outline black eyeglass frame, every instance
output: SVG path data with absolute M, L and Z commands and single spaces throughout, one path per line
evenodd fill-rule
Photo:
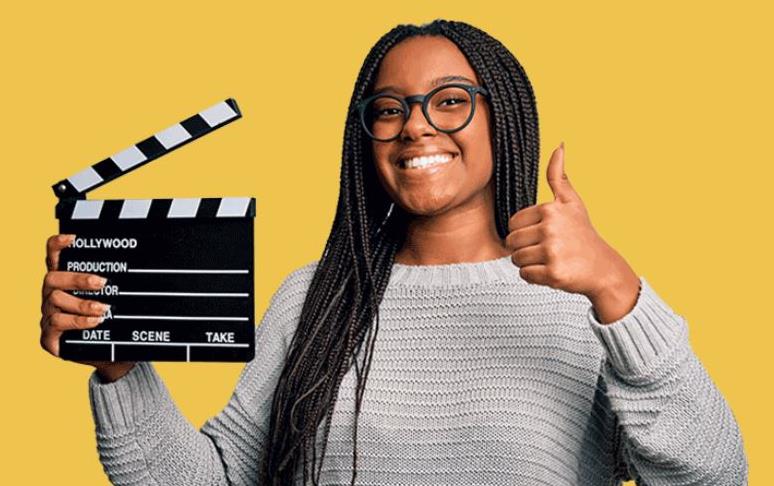
M 410 116 L 410 104 L 415 103 L 420 103 L 424 116 L 433 128 L 444 133 L 453 133 L 464 129 L 470 122 L 475 114 L 477 94 L 479 93 L 488 98 L 490 93 L 483 87 L 468 84 L 454 83 L 440 85 L 424 95 L 413 95 L 405 97 L 387 93 L 377 93 L 357 103 L 353 109 L 358 113 L 361 125 L 364 130 L 369 137 L 374 140 L 384 142 L 392 141 L 396 139 L 400 136 L 402 129 L 393 137 L 386 139 L 381 139 L 374 136 L 368 128 L 365 119 L 365 108 L 371 101 L 379 97 L 388 97 L 399 101 L 404 109 L 404 114 L 403 127 Z M 427 105 L 429 100 L 439 91 L 450 87 L 456 87 L 465 90 L 469 95 L 471 102 L 471 110 L 469 115 L 465 122 L 459 127 L 455 129 L 444 129 L 435 125 L 428 113 Z

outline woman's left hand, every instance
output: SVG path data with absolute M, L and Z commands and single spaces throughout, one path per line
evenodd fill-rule
M 571 184 L 564 170 L 564 149 L 563 144 L 553 152 L 547 168 L 547 179 L 555 199 L 551 202 L 530 206 L 515 213 L 509 220 L 509 234 L 504 242 L 512 254 L 512 262 L 519 267 L 519 275 L 528 282 L 543 285 L 573 293 L 581 293 L 590 299 L 601 322 L 612 322 L 629 312 L 636 302 L 639 292 L 639 278 L 623 257 L 604 241 L 594 228 L 582 200 Z

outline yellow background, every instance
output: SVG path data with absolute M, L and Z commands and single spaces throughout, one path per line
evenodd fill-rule
M 3 8 L 0 32 L 2 43 L 2 251 L 3 319 L 2 360 L 3 484 L 108 484 L 97 457 L 87 393 L 88 368 L 52 358 L 38 346 L 40 287 L 44 272 L 44 241 L 57 230 L 51 184 L 220 100 L 235 97 L 245 118 L 92 193 L 91 198 L 256 196 L 256 317 L 262 316 L 270 297 L 286 274 L 320 256 L 334 216 L 345 113 L 359 67 L 377 38 L 398 23 L 423 23 L 438 17 L 468 21 L 502 41 L 524 65 L 537 95 L 542 140 L 539 203 L 552 198 L 544 174 L 551 149 L 565 140 L 567 173 L 586 204 L 597 229 L 689 324 L 691 345 L 732 407 L 742 430 L 751 470 L 751 484 L 767 484 L 772 422 L 767 416 L 772 332 L 772 179 L 771 10 L 761 2 L 708 3 L 470 2 L 389 2 L 372 5 L 366 14 L 362 3 L 234 2 L 31 2 Z M 183 413 L 198 427 L 226 404 L 242 364 L 157 364 Z

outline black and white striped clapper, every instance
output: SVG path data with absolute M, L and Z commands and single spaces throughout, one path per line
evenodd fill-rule
M 236 101 L 228 99 L 196 114 L 54 185 L 53 189 L 59 200 L 56 209 L 60 233 L 75 234 L 75 241 L 61 252 L 58 270 L 99 274 L 109 280 L 100 291 L 71 291 L 74 295 L 111 304 L 111 308 L 99 326 L 85 330 L 65 331 L 60 340 L 60 357 L 73 360 L 131 361 L 251 361 L 254 356 L 254 235 L 255 199 L 250 197 L 86 200 L 85 193 L 241 117 Z

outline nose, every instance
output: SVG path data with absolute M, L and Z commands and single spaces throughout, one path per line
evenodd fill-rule
M 429 122 L 422 111 L 422 107 L 420 103 L 412 103 L 410 106 L 409 117 L 405 122 L 400 136 L 401 140 L 414 140 L 425 135 L 434 135 L 436 131 Z

